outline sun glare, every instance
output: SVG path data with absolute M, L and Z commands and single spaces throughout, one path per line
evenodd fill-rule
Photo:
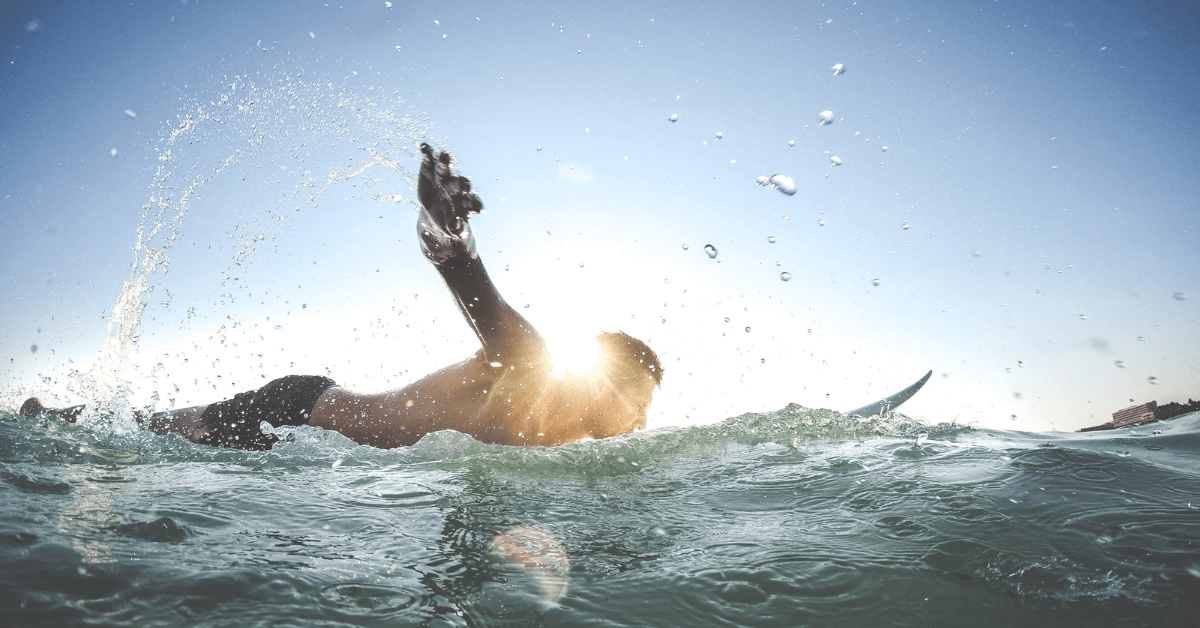
M 549 350 L 555 367 L 554 373 L 556 377 L 561 378 L 569 371 L 584 373 L 594 369 L 599 359 L 599 348 L 594 338 L 590 338 L 575 336 L 569 336 L 565 338 L 554 338 L 548 339 Z

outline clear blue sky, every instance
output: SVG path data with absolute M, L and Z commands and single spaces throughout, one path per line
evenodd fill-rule
M 412 205 L 387 200 L 409 192 L 401 172 L 380 165 L 351 178 L 352 165 L 372 162 L 366 145 L 392 142 L 400 159 L 419 136 L 451 149 L 489 208 L 476 222 L 483 255 L 505 296 L 555 339 L 618 328 L 650 340 L 668 368 L 650 425 L 684 424 L 795 403 L 844 410 L 867 403 L 933 369 L 936 377 L 906 409 L 915 416 L 1015 429 L 1072 429 L 1101 422 L 1131 400 L 1183 401 L 1199 395 L 1200 185 L 1194 148 L 1200 144 L 1200 12 L 1192 2 L 821 2 L 686 4 L 523 2 L 425 3 L 185 1 L 104 3 L 14 2 L 0 6 L 0 210 L 8 240 L 1 253 L 0 402 L 12 406 L 30 391 L 66 403 L 88 396 L 68 373 L 92 369 L 131 263 L 145 205 L 167 185 L 198 181 L 166 263 L 153 272 L 129 377 L 134 403 L 185 404 L 214 401 L 289 372 L 326 373 L 360 391 L 394 387 L 471 353 L 474 340 L 415 248 Z M 185 116 L 230 110 L 214 104 L 222 94 L 246 101 L 236 120 L 201 120 L 173 145 L 166 140 Z M 755 177 L 780 173 L 796 181 L 794 197 L 755 184 Z M 420 124 L 381 120 L 384 111 L 411 112 Z M 345 179 L 307 199 L 332 173 Z M 817 124 L 822 110 L 834 111 L 833 125 Z

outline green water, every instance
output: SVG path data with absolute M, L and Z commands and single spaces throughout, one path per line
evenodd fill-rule
M 386 451 L 356 446 L 337 435 L 303 427 L 269 453 L 218 450 L 113 425 L 90 428 L 0 414 L 0 624 L 19 626 L 105 625 L 110 626 L 871 626 L 1192 625 L 1200 606 L 1200 416 L 1190 415 L 1156 426 L 1098 434 L 1026 434 L 918 424 L 903 419 L 863 424 L 830 413 L 792 408 L 739 417 L 711 426 L 663 430 L 551 449 L 491 447 L 450 432 L 430 435 L 415 447 Z M 515 552 L 496 537 L 506 533 L 527 551 Z

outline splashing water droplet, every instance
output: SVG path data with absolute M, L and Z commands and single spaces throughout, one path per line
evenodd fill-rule
M 834 75 L 839 75 L 845 72 L 844 64 L 839 63 L 832 66 L 832 70 Z
M 714 246 L 710 244 L 705 244 L 704 250 L 708 256 L 708 257 L 712 258 L 716 258 L 718 254 L 717 250 Z
M 780 273 L 780 279 L 785 282 L 790 280 L 792 275 L 788 272 L 785 271 Z
M 789 196 L 795 195 L 796 187 L 794 181 L 789 177 L 779 174 L 775 174 L 768 181 L 782 193 Z
M 872 284 L 875 286 L 879 286 L 881 283 L 881 279 L 877 278 L 872 280 Z
M 768 236 L 767 241 L 772 244 L 777 242 L 777 238 L 774 236 Z
M 673 113 L 669 118 L 669 121 L 673 123 L 677 121 L 679 117 L 678 114 Z
M 686 251 L 687 250 L 689 249 L 689 245 L 687 244 L 683 244 L 682 247 L 682 249 Z
M 718 139 L 722 139 L 723 137 L 723 132 L 719 131 L 717 133 L 716 131 L 715 137 Z
M 1149 384 L 1153 385 L 1157 385 L 1158 383 L 1158 378 L 1155 376 L 1149 376 L 1147 380 Z
M 830 110 L 824 110 L 819 113 L 818 123 L 821 125 L 831 125 L 834 121 L 834 113 Z
M 829 158 L 831 167 L 836 167 L 842 165 L 842 161 L 839 156 L 834 155 Z
M 928 433 L 921 433 L 917 435 L 916 441 L 916 445 L 919 446 L 923 445 L 927 441 L 928 437 Z

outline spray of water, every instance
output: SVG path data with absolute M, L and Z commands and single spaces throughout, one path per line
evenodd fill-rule
M 413 204 L 416 176 L 403 165 L 419 163 L 419 144 L 423 141 L 444 148 L 429 117 L 416 117 L 395 92 L 384 95 L 375 86 L 355 86 L 349 82 L 281 74 L 264 77 L 238 75 L 225 79 L 210 98 L 194 97 L 160 140 L 157 167 L 136 234 L 129 278 L 125 280 L 108 319 L 106 336 L 91 369 L 71 372 L 67 378 L 67 395 L 90 404 L 84 422 L 103 417 L 115 427 L 133 425 L 133 410 L 130 404 L 131 356 L 139 341 L 138 330 L 152 294 L 170 268 L 170 251 L 184 230 L 189 213 L 219 209 L 202 203 L 207 188 L 217 181 L 229 186 L 240 174 L 246 185 L 269 190 L 274 199 L 247 228 L 237 227 L 239 238 L 217 284 L 225 287 L 237 267 L 245 265 L 269 233 L 288 224 L 302 205 L 314 210 L 323 196 L 336 184 L 353 178 L 374 189 L 373 201 Z M 380 168 L 400 176 L 377 177 L 370 174 Z M 156 391 L 145 409 L 150 410 L 159 401 Z M 163 305 L 169 304 L 172 294 L 165 286 Z M 253 179 L 267 165 L 270 176 Z M 156 378 L 160 367 L 148 375 Z

